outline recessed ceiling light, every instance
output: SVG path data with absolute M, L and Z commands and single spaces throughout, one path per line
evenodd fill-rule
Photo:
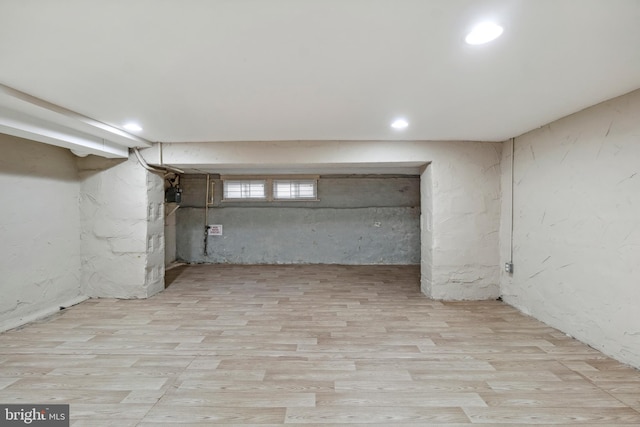
M 470 33 L 466 36 L 465 40 L 467 44 L 473 45 L 477 45 L 486 43 L 491 41 L 499 37 L 503 32 L 503 28 L 500 26 L 492 22 L 483 22 L 474 27 Z
M 399 130 L 404 129 L 408 127 L 408 123 L 405 119 L 399 118 L 400 119 L 396 119 L 391 125 L 392 128 Z
M 123 125 L 124 129 L 129 130 L 127 131 L 137 132 L 142 131 L 142 127 L 138 124 L 134 122 L 130 122 Z

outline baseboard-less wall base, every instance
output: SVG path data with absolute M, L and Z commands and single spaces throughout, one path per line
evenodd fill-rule
M 7 319 L 0 322 L 0 332 L 4 332 L 22 326 L 26 324 L 52 315 L 60 311 L 62 307 L 67 308 L 80 303 L 88 299 L 89 297 L 83 295 L 66 300 L 62 300 L 58 303 L 32 313 L 25 314 L 16 318 Z

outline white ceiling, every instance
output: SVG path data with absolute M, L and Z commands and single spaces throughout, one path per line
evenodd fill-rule
M 153 141 L 324 140 L 505 140 L 594 104 L 640 88 L 640 0 L 139 0 L 3 0 L 0 4 L 0 83 L 118 128 L 128 120 L 137 120 L 145 128 L 138 136 Z M 463 39 L 472 25 L 489 18 L 504 26 L 504 36 L 485 46 L 468 46 Z M 388 126 L 397 115 L 407 117 L 411 126 L 401 133 Z M 8 100 L 0 107 L 14 108 Z

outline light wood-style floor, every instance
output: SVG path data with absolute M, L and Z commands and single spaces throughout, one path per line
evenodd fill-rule
M 397 423 L 418 426 L 465 426 L 476 424 L 508 426 L 537 425 L 640 426 L 640 372 L 623 365 L 498 301 L 447 303 L 431 301 L 418 292 L 418 267 L 352 266 L 225 266 L 196 265 L 170 271 L 167 278 L 175 281 L 162 293 L 147 300 L 90 300 L 52 317 L 0 335 L 0 403 L 70 403 L 72 426 L 131 426 L 276 425 L 287 424 L 322 425 L 360 423 L 387 426 Z

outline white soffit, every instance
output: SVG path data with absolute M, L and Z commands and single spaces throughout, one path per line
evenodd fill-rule
M 128 158 L 128 149 L 122 146 L 101 138 L 50 122 L 32 117 L 0 106 L 0 132 L 11 135 L 69 149 L 80 156 L 91 154 L 109 158 Z
M 141 138 L 64 108 L 0 84 L 0 131 L 4 133 L 70 149 L 81 155 L 92 154 L 112 158 L 126 158 L 128 154 L 128 147 L 150 147 L 151 143 Z

